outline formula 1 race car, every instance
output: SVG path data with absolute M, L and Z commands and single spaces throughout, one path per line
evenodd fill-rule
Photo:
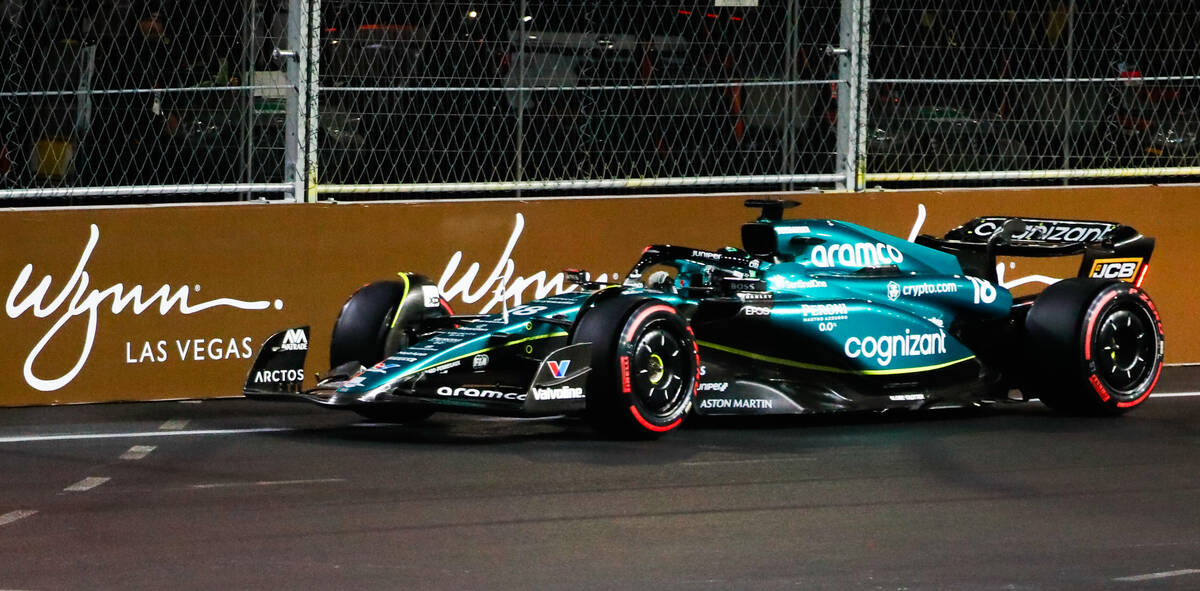
M 1156 384 L 1163 362 L 1163 331 L 1156 307 L 1141 287 L 1155 242 L 1130 227 L 1111 222 L 979 217 L 939 238 L 922 235 L 914 243 L 843 221 L 782 218 L 789 201 L 749 200 L 746 205 L 763 210 L 759 218 L 742 226 L 743 247 L 705 250 L 665 245 L 648 246 L 622 284 L 595 284 L 584 271 L 567 270 L 567 278 L 580 288 L 488 315 L 454 315 L 434 284 L 416 273 L 362 287 L 344 303 L 331 335 L 330 370 L 309 390 L 302 389 L 309 327 L 285 329 L 266 340 L 247 378 L 243 395 L 256 399 L 301 400 L 354 411 L 373 419 L 408 423 L 442 411 L 518 416 L 584 415 L 603 431 L 632 436 L 654 436 L 676 429 L 690 412 L 706 415 L 764 415 L 921 408 L 1038 399 L 1053 408 L 1074 413 L 1119 414 L 1144 403 Z M 1017 298 L 996 283 L 996 255 L 1039 257 L 1083 255 L 1079 276 L 1054 283 L 1037 295 Z

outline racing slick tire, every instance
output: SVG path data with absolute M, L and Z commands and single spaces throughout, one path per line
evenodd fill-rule
M 424 277 L 414 274 L 401 274 L 401 281 L 386 281 L 370 283 L 357 290 L 343 305 L 332 331 L 330 354 L 330 366 L 337 369 L 349 363 L 369 367 L 409 345 L 416 329 L 423 319 L 446 315 L 450 309 L 439 296 L 436 307 L 428 305 L 426 287 L 435 285 Z M 375 420 L 394 422 L 409 422 L 423 419 L 433 414 L 432 410 L 417 408 L 365 407 L 354 409 L 360 415 Z
M 1036 298 L 1025 321 L 1029 367 L 1033 371 L 1024 378 L 1028 388 L 1048 406 L 1060 412 L 1100 415 L 1119 415 L 1143 403 L 1155 386 L 1163 365 L 1163 329 L 1156 307 L 1145 292 L 1131 284 L 1086 278 L 1070 278 L 1051 285 Z
M 698 351 L 691 330 L 673 307 L 659 300 L 632 296 L 621 296 L 601 302 L 582 316 L 571 342 L 591 342 L 592 361 L 587 386 L 587 417 L 597 429 L 619 437 L 656 438 L 679 427 L 690 410 L 698 381 Z

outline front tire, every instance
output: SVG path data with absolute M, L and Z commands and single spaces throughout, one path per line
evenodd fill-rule
M 637 297 L 621 296 L 601 303 L 582 317 L 572 342 L 592 342 L 592 365 L 587 388 L 587 412 L 590 420 L 600 430 L 619 436 L 642 438 L 654 438 L 678 428 L 691 408 L 698 378 L 698 351 L 690 329 L 674 308 L 659 300 Z
M 1029 387 L 1047 406 L 1063 412 L 1089 414 L 1118 415 L 1138 406 L 1148 398 L 1159 377 L 1163 361 L 1163 330 L 1156 307 L 1144 291 L 1127 283 L 1081 278 L 1073 278 L 1050 285 L 1034 302 L 1025 321 L 1030 366 L 1035 372 L 1025 377 Z
M 330 366 L 336 368 L 350 362 L 357 362 L 366 368 L 410 345 L 416 330 L 425 319 L 447 315 L 449 308 L 439 297 L 437 306 L 427 306 L 426 288 L 434 286 L 428 279 L 416 274 L 401 275 L 401 281 L 384 281 L 367 284 L 350 296 L 343 306 L 333 328 L 330 353 Z
M 335 323 L 331 339 L 330 366 L 341 371 L 356 372 L 358 367 L 369 367 L 410 345 L 422 321 L 432 317 L 445 316 L 449 311 L 448 305 L 438 297 L 436 308 L 427 297 L 433 295 L 428 288 L 434 284 L 418 274 L 401 274 L 401 281 L 386 281 L 367 284 L 352 294 L 343 306 Z M 434 411 L 420 408 L 379 406 L 353 409 L 359 414 L 367 418 L 379 421 L 405 423 L 419 421 L 432 415 Z

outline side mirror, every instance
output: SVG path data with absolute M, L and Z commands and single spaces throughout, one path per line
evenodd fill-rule
M 564 269 L 563 272 L 565 280 L 569 283 L 583 287 L 592 282 L 591 281 L 590 273 L 586 270 L 570 268 L 572 269 Z

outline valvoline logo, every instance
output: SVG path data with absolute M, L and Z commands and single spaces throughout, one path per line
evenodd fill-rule
M 556 361 L 547 361 L 547 365 L 549 368 L 553 377 L 557 379 L 563 378 L 567 373 L 570 360 Z

